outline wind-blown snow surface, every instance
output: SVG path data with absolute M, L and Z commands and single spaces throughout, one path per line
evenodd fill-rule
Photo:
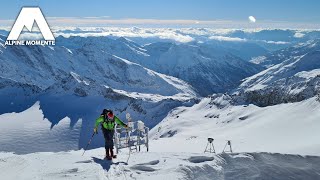
M 151 130 L 150 134 L 154 139 L 158 139 L 154 143 L 156 148 L 163 146 L 168 147 L 172 146 L 171 150 L 175 152 L 195 152 L 204 151 L 207 142 L 207 138 L 211 137 L 215 139 L 214 144 L 216 148 L 217 152 L 222 152 L 227 140 L 231 140 L 233 150 L 237 152 L 271 152 L 297 154 L 312 155 L 320 155 L 320 143 L 318 139 L 320 136 L 318 129 L 320 126 L 320 103 L 315 97 L 301 102 L 285 104 L 281 104 L 262 108 L 254 105 L 234 106 L 229 103 L 231 100 L 229 96 L 222 95 L 203 99 L 200 103 L 189 108 L 183 107 L 177 108 L 170 113 L 164 120 Z
M 81 128 L 81 120 L 71 127 L 71 120 L 67 117 L 61 120 L 57 125 L 53 126 L 51 130 L 49 129 L 52 125 L 51 122 L 45 119 L 40 108 L 39 101 L 33 106 L 24 112 L 18 113 L 9 113 L 0 115 L 0 143 L 1 147 L 0 150 L 3 151 L 14 152 L 20 154 L 20 153 L 45 152 L 54 152 L 73 149 L 78 149 L 79 145 L 80 132 Z
M 0 175 L 2 179 L 13 180 L 34 180 L 43 179 L 47 180 L 74 179 L 113 179 L 111 180 L 134 179 L 144 180 L 151 179 L 160 180 L 164 178 L 170 180 L 182 179 L 189 180 L 200 179 L 204 180 L 219 179 L 230 179 L 234 180 L 243 179 L 258 179 L 287 180 L 297 179 L 314 180 L 320 178 L 320 158 L 311 156 L 286 155 L 265 153 L 247 153 L 223 154 L 217 155 L 198 153 L 158 153 L 154 152 L 144 153 L 137 153 L 131 154 L 128 164 L 126 163 L 128 155 L 127 153 L 120 153 L 117 160 L 109 161 L 103 160 L 103 148 L 87 151 L 85 155 L 81 157 L 82 151 L 77 151 L 53 153 L 41 153 L 22 155 L 16 155 L 9 153 L 0 153 Z

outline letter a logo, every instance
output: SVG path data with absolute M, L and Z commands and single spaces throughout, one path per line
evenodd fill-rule
M 34 23 L 34 22 L 38 24 L 39 29 L 43 36 L 45 40 L 50 41 L 54 41 L 55 39 L 43 15 L 39 7 L 23 7 L 20 12 L 19 16 L 18 16 L 14 25 L 7 39 L 8 40 L 18 40 L 19 37 L 24 27 L 26 27 L 31 33 Z

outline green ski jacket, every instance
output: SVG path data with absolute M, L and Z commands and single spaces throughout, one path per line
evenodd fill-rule
M 108 130 L 114 130 L 115 126 L 115 124 L 117 124 L 123 127 L 127 126 L 126 125 L 125 123 L 120 120 L 117 116 L 114 116 L 113 121 L 104 120 L 104 116 L 102 115 L 97 119 L 96 120 L 95 125 L 96 129 L 99 125 L 100 124 L 102 123 L 103 128 L 107 129 Z

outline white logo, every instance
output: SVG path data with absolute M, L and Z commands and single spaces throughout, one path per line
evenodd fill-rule
M 46 20 L 43 15 L 39 7 L 23 7 L 20 12 L 13 26 L 5 44 L 8 45 L 55 45 L 55 39 L 48 25 Z M 29 32 L 32 32 L 32 30 L 34 23 L 36 23 L 45 40 L 28 40 L 26 41 L 22 40 L 18 40 L 18 39 L 24 28 L 25 26 Z

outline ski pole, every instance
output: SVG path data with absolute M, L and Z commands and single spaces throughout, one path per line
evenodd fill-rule
M 91 137 L 87 145 L 86 144 L 86 148 L 85 148 L 83 153 L 82 156 L 83 156 L 90 144 L 95 134 L 95 132 L 94 132 Z
M 128 140 L 128 141 L 129 155 L 126 162 L 128 165 L 128 162 L 130 158 L 131 152 L 131 148 L 129 142 L 130 144 L 130 137 L 128 129 L 126 129 Z

